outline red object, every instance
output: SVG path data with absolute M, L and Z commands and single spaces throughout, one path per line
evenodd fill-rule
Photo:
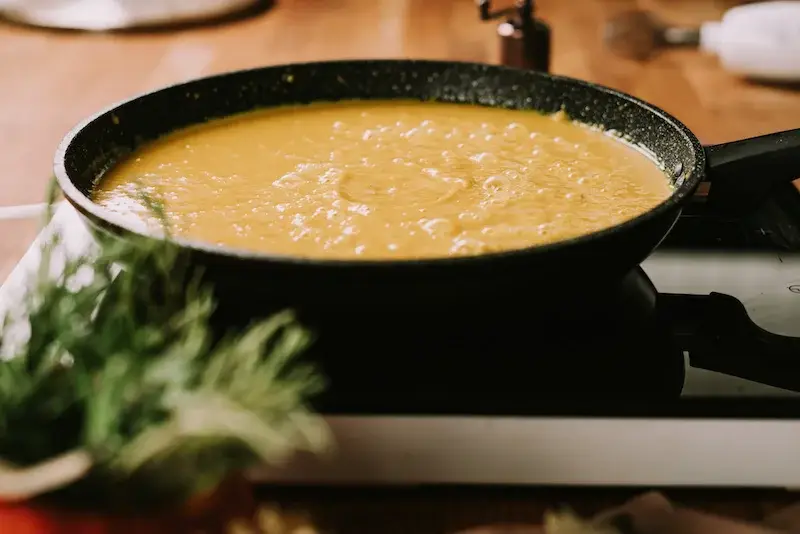
M 212 493 L 194 498 L 177 511 L 148 516 L 113 515 L 65 510 L 35 502 L 0 503 L 0 531 L 17 534 L 192 534 L 200 530 L 207 533 L 224 532 L 227 524 L 237 518 L 250 518 L 255 514 L 256 504 L 250 484 L 242 478 L 234 478 L 223 483 Z

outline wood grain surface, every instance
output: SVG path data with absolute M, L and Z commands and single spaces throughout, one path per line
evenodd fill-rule
M 0 143 L 0 207 L 41 201 L 51 172 L 52 156 L 61 137 L 79 120 L 117 101 L 163 85 L 213 73 L 285 62 L 340 58 L 391 57 L 438 58 L 494 62 L 499 55 L 494 23 L 481 23 L 472 0 L 280 0 L 273 9 L 251 18 L 222 25 L 169 32 L 100 34 L 49 31 L 0 23 Z M 552 71 L 609 85 L 653 102 L 687 123 L 705 142 L 714 143 L 800 125 L 800 92 L 787 88 L 757 86 L 734 78 L 718 68 L 715 59 L 692 50 L 668 51 L 645 64 L 619 59 L 604 50 L 600 38 L 603 20 L 619 11 L 638 7 L 653 10 L 669 20 L 689 24 L 715 18 L 735 1 L 705 0 L 539 0 L 541 16 L 551 22 L 554 33 Z M 39 221 L 0 222 L 0 280 L 4 279 L 34 236 Z

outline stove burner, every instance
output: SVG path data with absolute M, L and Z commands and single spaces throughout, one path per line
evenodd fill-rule
M 437 414 L 504 415 L 614 413 L 618 415 L 669 412 L 680 398 L 685 376 L 685 351 L 693 367 L 714 371 L 793 391 L 800 391 L 800 379 L 793 370 L 800 351 L 800 339 L 773 334 L 758 327 L 750 318 L 743 304 L 732 296 L 716 293 L 705 295 L 658 294 L 645 273 L 638 267 L 623 279 L 618 286 L 594 293 L 591 298 L 534 304 L 523 309 L 499 306 L 480 312 L 474 309 L 455 311 L 450 316 L 415 311 L 414 327 L 405 318 L 400 329 L 393 329 L 391 318 L 373 317 L 356 347 L 350 334 L 325 336 L 309 355 L 321 362 L 331 385 L 316 407 L 327 414 Z
M 532 295 L 525 299 L 518 294 L 497 301 L 494 306 L 468 306 L 463 301 L 444 311 L 407 310 L 392 317 L 362 317 L 357 347 L 353 342 L 352 328 L 329 329 L 309 354 L 322 363 L 331 386 L 320 400 L 318 408 L 327 413 L 427 413 L 434 409 L 436 413 L 525 413 L 544 400 L 602 397 L 648 400 L 678 399 L 684 379 L 684 359 L 656 314 L 656 291 L 642 270 L 637 268 L 614 287 L 576 298 L 545 302 Z
M 460 299 L 426 308 L 407 306 L 403 309 L 344 307 L 321 318 L 300 317 L 319 335 L 306 357 L 320 363 L 330 385 L 316 407 L 326 413 L 426 413 L 430 412 L 501 413 L 529 412 L 544 401 L 612 397 L 652 402 L 679 398 L 684 380 L 684 360 L 681 351 L 674 344 L 670 330 L 658 321 L 656 290 L 640 267 L 610 287 L 580 289 L 569 296 L 544 297 L 538 294 L 524 295 L 524 286 L 512 294 L 498 296 L 489 303 Z M 230 309 L 219 309 L 220 326 L 234 326 L 239 322 Z
M 509 295 L 490 304 L 459 301 L 433 309 L 355 310 L 337 311 L 322 320 L 326 328 L 306 355 L 321 365 L 330 386 L 318 400 L 315 408 L 326 414 L 421 414 L 522 415 L 554 413 L 580 414 L 598 410 L 617 414 L 671 409 L 680 398 L 685 376 L 684 351 L 688 352 L 692 366 L 735 376 L 784 389 L 800 391 L 800 381 L 792 371 L 800 350 L 800 339 L 774 335 L 754 325 L 743 305 L 734 297 L 716 293 L 705 295 L 659 294 L 643 270 L 637 267 L 616 285 L 545 302 L 540 295 Z M 238 324 L 229 310 L 222 310 L 220 328 Z

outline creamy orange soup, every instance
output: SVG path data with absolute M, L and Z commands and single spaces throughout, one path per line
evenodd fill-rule
M 141 191 L 161 199 L 174 235 L 236 248 L 312 258 L 363 259 L 431 258 L 480 254 L 556 242 L 609 227 L 648 211 L 666 199 L 672 191 L 664 171 L 644 153 L 600 131 L 568 121 L 564 115 L 545 116 L 534 112 L 440 103 L 356 101 L 270 109 L 185 129 L 146 146 L 109 171 L 97 186 L 93 200 L 111 210 L 131 217 L 148 218 Z

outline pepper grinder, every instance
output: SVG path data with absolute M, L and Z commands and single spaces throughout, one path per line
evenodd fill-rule
M 530 69 L 549 73 L 551 32 L 549 26 L 544 22 L 536 18 L 535 11 L 535 4 L 533 0 L 517 0 L 513 7 L 492 12 L 490 0 L 477 0 L 481 20 L 486 21 L 502 18 L 507 19 L 498 25 L 497 32 L 501 42 L 501 51 L 500 58 L 501 64 L 513 67 Z
M 666 24 L 650 12 L 642 11 L 628 11 L 620 14 L 608 21 L 604 31 L 604 41 L 611 51 L 618 55 L 631 59 L 642 61 L 646 60 L 661 48 L 681 46 L 686 47 L 698 46 L 700 41 L 700 28 L 674 26 Z

